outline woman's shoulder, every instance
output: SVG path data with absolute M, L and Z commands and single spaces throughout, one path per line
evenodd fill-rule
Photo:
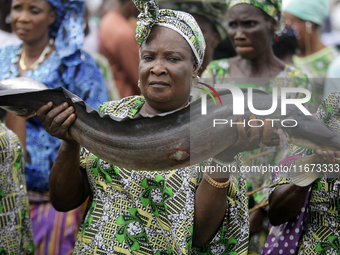
M 277 78 L 293 78 L 306 79 L 308 78 L 306 74 L 300 69 L 292 65 L 286 64 L 283 70 L 278 74 Z
M 136 96 L 129 96 L 117 101 L 112 101 L 106 102 L 100 105 L 98 111 L 105 114 L 112 115 L 112 116 L 124 118 L 125 117 L 132 117 L 136 115 L 141 107 L 142 107 L 145 101 L 144 97 L 139 95 L 134 95 Z
M 19 45 L 12 45 L 6 46 L 0 49 L 0 54 L 1 56 L 5 56 L 7 60 L 10 60 L 11 61 L 13 56 L 17 55 L 19 48 L 20 50 L 21 44 Z
M 218 77 L 225 77 L 230 75 L 230 62 L 228 58 L 224 58 L 226 59 L 221 59 L 215 60 L 209 63 L 205 71 L 203 72 L 202 77 L 204 79 L 212 79 Z M 208 83 L 210 82 L 206 81 L 204 81 Z
M 212 69 L 219 70 L 223 70 L 224 72 L 228 70 L 229 70 L 230 66 L 230 60 L 227 58 L 223 58 L 225 59 L 221 59 L 215 60 L 209 63 L 208 67 L 206 68 L 209 70 L 214 70 Z

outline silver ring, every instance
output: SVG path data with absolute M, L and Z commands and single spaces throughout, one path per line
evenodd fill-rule
M 264 145 L 260 139 L 260 143 L 259 141 L 258 145 L 260 148 L 264 148 L 267 147 L 265 144 Z

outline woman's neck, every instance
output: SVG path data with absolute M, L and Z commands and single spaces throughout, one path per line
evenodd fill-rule
M 46 46 L 47 46 L 49 42 L 49 37 L 47 36 L 45 36 L 39 40 L 32 42 L 23 42 L 23 48 L 25 51 L 26 56 L 26 60 L 28 63 L 28 65 L 31 61 L 32 63 L 37 59 L 38 59 L 41 54 L 44 50 Z
M 142 107 L 139 112 L 141 114 L 151 115 L 155 115 L 160 114 L 177 110 L 179 110 L 188 106 L 189 104 L 189 98 L 184 104 L 177 108 L 172 110 L 164 111 L 156 109 L 149 105 L 147 101 L 145 101 L 144 105 Z
M 327 47 L 327 46 L 323 44 L 319 37 L 317 32 L 312 32 L 314 33 L 310 34 L 309 39 L 307 34 L 305 35 L 306 37 L 304 45 L 302 45 L 301 50 L 301 54 L 297 55 L 300 57 L 306 57 L 318 52 L 319 51 Z
M 230 74 L 232 78 L 241 82 L 246 83 L 259 84 L 263 84 L 274 78 L 284 69 L 285 65 L 282 61 L 275 57 L 274 54 L 269 52 L 269 54 L 263 54 L 257 58 L 253 59 L 245 59 L 238 56 L 234 58 L 230 59 Z M 253 78 L 259 78 L 257 80 Z

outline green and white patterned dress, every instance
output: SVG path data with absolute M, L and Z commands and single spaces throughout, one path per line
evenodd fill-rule
M 30 210 L 27 193 L 24 171 L 24 164 L 21 144 L 17 135 L 10 130 L 2 123 L 0 123 L 0 254 L 26 255 L 30 254 L 34 255 L 34 249 L 32 228 L 32 224 L 30 216 Z
M 340 183 L 339 178 L 328 178 L 325 174 L 313 182 L 307 208 L 302 208 L 303 211 L 307 210 L 308 217 L 304 226 L 296 226 L 295 231 L 297 233 L 303 231 L 298 244 L 297 255 L 305 255 L 340 254 Z M 340 92 L 335 92 L 325 99 L 317 112 L 317 118 L 325 123 L 329 127 L 334 130 L 340 132 L 339 105 L 340 107 Z M 290 180 L 284 172 L 277 176 L 276 182 L 271 187 L 270 194 L 279 186 L 290 183 Z M 313 154 L 312 150 L 302 148 L 295 145 L 291 147 L 292 155 L 305 156 Z
M 246 182 L 244 176 L 233 177 L 228 190 L 228 207 L 223 223 L 210 244 L 199 249 L 192 248 L 192 243 L 195 197 L 195 193 L 202 179 L 202 174 L 197 172 L 196 165 L 184 168 L 168 171 L 152 172 L 131 170 L 109 164 L 100 159 L 85 149 L 81 149 L 81 169 L 87 173 L 92 193 L 90 197 L 84 219 L 77 238 L 74 254 L 184 254 L 247 254 L 249 233 L 248 222 L 248 206 Z M 116 102 L 105 103 L 99 108 L 100 112 L 118 117 L 134 117 L 146 100 L 141 96 L 131 96 Z M 239 167 L 241 163 L 239 159 L 236 161 Z
M 217 84 L 233 84 L 238 87 L 243 88 L 251 87 L 251 88 L 263 90 L 270 94 L 273 92 L 273 88 L 278 88 L 278 95 L 280 98 L 280 89 L 284 87 L 304 88 L 310 90 L 311 88 L 308 77 L 298 69 L 289 65 L 285 65 L 285 67 L 273 80 L 261 85 L 247 84 L 241 83 L 230 77 L 230 64 L 229 59 L 221 59 L 210 63 L 202 76 L 202 81 L 210 85 Z M 241 152 L 243 164 L 247 166 L 276 166 L 280 161 L 286 157 L 289 151 L 289 147 L 283 147 L 279 145 L 275 147 L 268 147 L 256 149 L 250 152 Z M 255 206 L 262 205 L 268 201 L 268 187 L 272 184 L 269 171 L 263 174 L 262 173 L 246 172 L 245 174 L 249 192 L 261 188 L 265 188 L 262 190 L 257 192 L 249 197 L 249 201 L 250 209 Z M 265 218 L 261 226 L 261 230 L 255 234 L 251 236 L 249 247 L 249 253 L 261 253 L 269 232 L 268 230 L 269 222 L 267 218 Z M 196 100 L 200 97 L 201 90 L 197 89 L 193 89 L 192 95 Z M 293 92 L 289 97 L 292 98 L 297 98 L 302 96 Z M 263 209 L 267 210 L 269 206 L 264 206 Z
M 323 100 L 324 90 L 325 81 L 327 73 L 328 68 L 332 61 L 339 55 L 339 51 L 333 47 L 327 47 L 309 56 L 301 58 L 294 56 L 293 59 L 294 65 L 298 68 L 309 77 L 310 81 L 312 85 L 312 96 L 313 94 L 311 109 L 312 112 L 316 112 L 317 109 Z

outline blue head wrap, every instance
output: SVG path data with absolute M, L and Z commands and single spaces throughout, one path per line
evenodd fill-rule
M 285 7 L 284 11 L 289 13 L 301 19 L 306 21 L 310 21 L 318 25 L 321 25 L 327 18 L 329 14 L 330 8 L 330 1 L 328 0 L 293 0 Z
M 55 45 L 57 53 L 64 63 L 71 64 L 78 64 L 80 60 L 80 53 L 78 57 L 68 58 L 72 55 L 78 50 L 82 48 L 83 43 L 84 39 L 83 22 L 84 0 L 46 0 L 54 7 L 57 14 L 56 20 L 50 27 L 50 34 L 55 40 Z

